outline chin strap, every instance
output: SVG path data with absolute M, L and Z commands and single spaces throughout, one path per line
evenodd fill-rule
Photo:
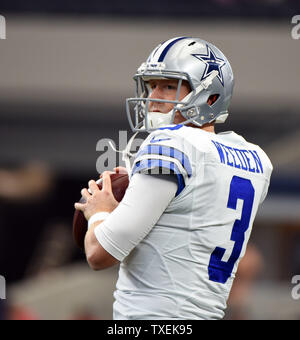
M 173 109 L 171 111 L 167 113 L 149 112 L 148 113 L 148 124 L 149 124 L 151 129 L 156 128 L 157 128 L 171 124 L 172 124 Z
M 127 144 L 127 145 L 124 150 L 118 150 L 116 149 L 111 141 L 109 141 L 109 144 L 114 151 L 122 154 L 122 159 L 125 163 L 126 168 L 128 173 L 129 179 L 131 174 L 131 169 L 130 158 L 135 156 L 137 154 L 135 153 L 131 153 L 130 150 L 133 142 L 136 136 L 139 132 L 138 130 L 130 139 Z

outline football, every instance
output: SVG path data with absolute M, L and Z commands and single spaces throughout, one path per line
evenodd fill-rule
M 73 237 L 76 244 L 79 248 L 84 249 L 84 240 L 87 229 L 88 224 L 82 212 L 78 210 L 75 210 L 73 218 Z M 118 202 L 120 202 L 124 196 L 127 188 L 129 184 L 129 179 L 127 174 L 114 173 L 110 175 L 113 195 Z M 102 178 L 96 182 L 101 190 L 102 188 Z M 84 198 L 83 200 L 82 196 L 79 202 L 84 202 Z

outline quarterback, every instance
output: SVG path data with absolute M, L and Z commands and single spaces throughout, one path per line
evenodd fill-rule
M 255 216 L 259 206 L 266 197 L 273 166 L 263 150 L 232 131 L 215 133 L 215 124 L 222 123 L 226 120 L 234 86 L 234 77 L 229 61 L 219 49 L 210 43 L 198 38 L 186 37 L 176 37 L 160 44 L 151 53 L 148 58 L 138 69 L 134 77 L 136 84 L 136 97 L 127 99 L 126 106 L 129 123 L 133 131 L 145 131 L 149 132 L 128 170 L 130 182 L 123 200 L 119 203 L 113 198 L 109 173 L 103 172 L 103 186 L 101 191 L 94 180 L 89 181 L 89 188 L 81 191 L 87 203 L 75 203 L 75 208 L 83 211 L 89 225 L 85 238 L 85 250 L 88 263 L 95 271 L 120 263 L 119 275 L 114 296 L 113 319 L 222 319 L 227 301 L 239 262 L 245 253 Z

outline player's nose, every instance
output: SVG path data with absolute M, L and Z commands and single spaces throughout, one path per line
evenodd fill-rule
M 156 86 L 151 92 L 150 96 L 149 97 L 149 98 L 154 99 L 163 99 L 163 93 L 162 89 L 158 86 Z

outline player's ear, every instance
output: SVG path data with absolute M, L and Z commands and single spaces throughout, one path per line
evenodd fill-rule
M 219 94 L 214 94 L 210 95 L 207 101 L 207 104 L 210 106 L 214 104 L 219 97 Z

